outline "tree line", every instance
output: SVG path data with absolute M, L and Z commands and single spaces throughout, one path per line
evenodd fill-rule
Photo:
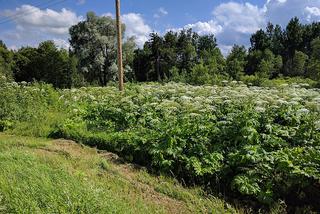
M 201 36 L 191 30 L 183 30 L 179 33 L 175 32 L 167 32 L 164 36 L 160 36 L 156 33 L 152 33 L 142 49 L 136 49 L 133 67 L 138 81 L 157 81 L 167 79 L 185 81 L 196 84 L 210 83 L 224 79 L 229 79 L 240 80 L 244 77 L 249 75 L 259 78 L 266 78 L 273 79 L 279 77 L 297 77 L 309 78 L 320 81 L 320 23 L 316 22 L 304 25 L 300 23 L 299 18 L 293 18 L 283 30 L 280 25 L 268 24 L 265 30 L 260 29 L 250 37 L 251 46 L 248 51 L 244 46 L 234 45 L 231 51 L 226 58 L 223 57 L 217 45 L 214 35 L 207 35 Z
M 179 32 L 168 31 L 163 35 L 151 33 L 149 39 L 142 48 L 137 48 L 133 38 L 128 38 L 123 45 L 123 50 L 126 81 L 176 81 L 194 84 L 216 84 L 224 80 L 242 80 L 247 78 L 262 79 L 274 79 L 280 77 L 294 77 L 309 78 L 320 82 L 320 23 L 302 24 L 298 18 L 292 18 L 285 28 L 269 23 L 265 29 L 260 29 L 250 37 L 251 47 L 247 50 L 244 46 L 234 45 L 230 53 L 225 57 L 221 54 L 215 35 L 200 35 L 190 29 L 184 29 Z M 109 82 L 117 80 L 116 34 L 116 21 L 110 17 L 100 17 L 89 11 L 86 19 L 70 28 L 70 50 L 58 49 L 52 41 L 44 41 L 37 47 L 23 47 L 16 51 L 9 50 L 4 43 L 0 40 L 0 76 L 5 79 L 19 81 L 41 81 L 52 84 L 56 87 L 65 88 L 90 85 L 106 86 Z M 125 33 L 125 24 L 122 28 Z

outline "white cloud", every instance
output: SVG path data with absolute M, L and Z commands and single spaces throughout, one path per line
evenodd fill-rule
M 19 16 L 15 21 L 17 29 L 0 33 L 2 37 L 15 43 L 15 47 L 28 45 L 35 46 L 40 42 L 48 39 L 53 40 L 58 47 L 69 48 L 68 37 L 68 31 L 69 27 L 79 22 L 83 18 L 78 16 L 74 13 L 66 9 L 62 9 L 61 11 L 55 11 L 50 9 L 42 10 L 36 7 L 29 5 L 24 5 L 14 10 L 7 10 L 0 13 L 3 17 Z M 151 29 L 148 25 L 146 25 L 141 15 L 132 13 L 122 15 L 122 21 L 127 25 L 126 36 L 129 37 L 134 36 L 138 45 L 142 46 L 147 39 Z M 113 13 L 106 13 L 101 16 L 108 16 L 113 17 Z
M 22 6 L 13 10 L 6 10 L 0 14 L 5 17 L 10 17 L 14 16 L 15 17 L 14 21 L 17 25 L 19 29 L 23 29 L 39 31 L 48 32 L 53 34 L 64 35 L 68 34 L 69 27 L 75 24 L 82 19 L 73 12 L 64 8 L 60 11 L 56 11 L 51 9 L 40 10 L 42 9 L 29 5 L 22 5 Z
M 151 30 L 150 26 L 146 24 L 141 14 L 135 13 L 127 13 L 129 14 L 124 14 L 121 16 L 121 20 L 126 26 L 125 37 L 135 37 L 136 44 L 140 47 L 142 47 L 144 43 L 148 40 L 148 37 L 152 30 Z M 108 12 L 101 15 L 102 16 L 114 18 L 114 14 L 110 12 Z
M 320 16 L 320 8 L 316 7 L 306 7 L 305 10 L 308 14 L 316 16 Z
M 231 49 L 233 44 L 243 44 L 248 46 L 249 40 L 250 35 L 255 32 L 259 29 L 265 27 L 266 20 L 264 14 L 264 9 L 249 3 L 243 3 L 229 2 L 227 3 L 223 3 L 219 5 L 213 10 L 212 15 L 212 19 L 208 21 L 194 23 L 185 25 L 184 28 L 192 28 L 193 30 L 201 35 L 206 34 L 213 34 L 217 37 L 220 49 L 225 56 Z M 181 30 L 181 28 L 177 28 L 175 29 L 170 29 L 176 31 Z
M 113 18 L 114 17 L 113 13 L 109 12 L 103 14 L 100 16 L 107 17 L 112 17 Z
M 69 27 L 79 22 L 83 18 L 72 11 L 64 8 L 59 11 L 50 9 L 41 9 L 37 7 L 30 5 L 23 5 L 13 10 L 5 10 L 0 12 L 0 16 L 9 18 L 14 17 L 13 21 L 15 24 L 15 29 L 12 29 L 0 32 L 0 36 L 7 40 L 16 47 L 25 46 L 27 45 L 32 46 L 37 46 L 39 42 L 46 40 L 54 40 L 58 46 L 66 47 L 67 39 L 69 36 Z
M 316 17 L 319 21 L 320 15 L 320 8 L 318 7 L 308 7 L 308 5 L 305 9 L 306 17 L 307 21 L 309 22 L 315 19 Z
M 168 15 L 168 12 L 165 8 L 161 7 L 160 7 L 156 13 L 155 13 L 153 17 L 158 19 L 159 18 L 163 17 L 164 16 Z
M 230 53 L 233 46 L 231 45 L 223 45 L 221 44 L 217 46 L 220 48 L 221 52 L 224 56 L 226 56 Z
M 70 44 L 67 40 L 61 39 L 53 39 L 53 41 L 58 48 L 70 49 L 68 48 L 70 48 Z
M 166 32 L 172 31 L 174 32 L 178 32 L 184 29 L 190 29 L 190 28 L 195 32 L 196 32 L 200 35 L 212 34 L 216 35 L 220 33 L 222 30 L 222 26 L 218 25 L 216 21 L 210 20 L 207 22 L 197 22 L 192 24 L 188 24 L 181 28 L 170 28 L 166 29 Z
M 146 24 L 141 14 L 135 13 L 131 13 L 127 14 L 124 14 L 122 17 L 123 24 L 124 22 L 126 26 L 126 36 L 129 37 L 135 37 L 135 40 L 138 46 L 142 47 L 144 43 L 144 42 L 148 40 L 148 37 L 152 30 L 151 30 L 150 26 Z
M 225 56 L 230 51 L 233 44 L 242 44 L 249 47 L 249 39 L 251 34 L 264 27 L 266 23 L 265 15 L 264 9 L 252 4 L 248 3 L 243 3 L 229 2 L 227 3 L 223 3 L 218 6 L 214 9 L 212 13 L 214 22 L 215 21 L 220 25 L 222 29 L 217 35 L 218 44 Z
M 220 26 L 216 21 L 212 20 L 207 21 L 209 22 L 197 22 L 193 24 L 189 24 L 184 27 L 185 28 L 191 28 L 196 32 L 201 35 L 210 34 L 214 34 L 216 35 L 223 31 L 221 24 Z
M 268 21 L 285 26 L 292 17 L 297 16 L 303 23 L 307 23 L 320 20 L 320 0 L 264 0 L 264 4 L 260 7 L 251 3 L 246 2 L 242 3 L 232 1 L 220 4 L 213 9 L 212 16 L 207 20 L 197 21 L 197 20 L 176 28 L 171 27 L 171 30 L 179 31 L 183 28 L 191 28 L 200 34 L 216 34 L 219 45 L 224 53 L 227 53 L 230 48 L 233 44 L 240 44 L 248 47 L 250 35 L 260 28 L 265 28 Z M 5 17 L 15 16 L 16 29 L 12 30 L 4 30 L 0 31 L 0 37 L 6 40 L 13 41 L 10 45 L 14 44 L 18 47 L 22 45 L 35 45 L 40 41 L 55 38 L 57 44 L 63 45 L 67 40 L 69 27 L 83 19 L 75 13 L 67 9 L 56 10 L 48 9 L 42 10 L 39 8 L 29 5 L 23 5 L 13 10 L 7 10 L 0 12 L 0 16 Z M 122 21 L 127 25 L 126 36 L 129 37 L 134 36 L 138 45 L 141 47 L 147 39 L 152 30 L 141 14 L 135 13 L 130 13 L 122 15 Z M 160 7 L 153 16 L 157 19 L 168 15 L 168 11 L 164 8 Z M 113 13 L 106 13 L 102 15 L 114 17 Z M 85 0 L 77 0 L 76 3 L 85 3 Z
M 283 27 L 285 27 L 291 18 L 296 16 L 300 19 L 302 23 L 309 23 L 313 21 L 320 21 L 320 0 L 265 0 L 265 4 L 260 7 L 247 2 L 245 3 L 239 3 L 232 1 L 225 3 L 223 3 L 214 8 L 212 14 L 212 18 L 207 21 L 192 23 L 184 26 L 184 28 L 190 27 L 200 34 L 214 33 L 217 37 L 219 46 L 224 55 L 229 52 L 233 44 L 245 45 L 247 48 L 250 44 L 250 41 L 249 41 L 251 34 L 255 33 L 258 29 L 265 28 L 268 22 L 270 21 L 275 24 L 279 24 Z M 171 30 L 177 31 L 183 28 L 173 28 Z
M 65 48 L 69 47 L 68 39 L 69 35 L 69 28 L 83 19 L 82 17 L 71 11 L 63 8 L 59 12 L 51 9 L 40 10 L 42 9 L 29 5 L 23 5 L 13 10 L 7 10 L 0 12 L 0 16 L 7 17 L 11 17 L 13 16 L 18 17 L 14 20 L 16 28 L 14 29 L 0 32 L 0 36 L 11 44 L 13 44 L 17 47 L 29 45 L 30 46 L 37 46 L 38 43 L 45 40 L 53 40 L 57 46 Z M 141 14 L 133 13 L 129 13 L 122 16 L 122 20 L 126 25 L 126 37 L 130 37 L 134 36 L 138 45 L 141 47 L 148 38 L 148 36 L 151 32 L 151 28 L 145 22 Z M 109 16 L 114 17 L 113 13 L 106 13 L 101 16 Z
M 213 12 L 214 17 L 217 22 L 225 29 L 227 28 L 232 29 L 236 32 L 240 33 L 249 34 L 253 33 L 264 25 L 265 21 L 263 10 L 257 6 L 247 3 L 242 4 L 240 3 L 231 2 L 227 3 L 224 3 L 215 8 Z
M 266 18 L 273 23 L 281 24 L 284 28 L 290 19 L 294 17 L 298 17 L 303 23 L 306 23 L 314 21 L 319 21 L 320 5 L 320 0 L 268 0 L 264 7 L 266 12 L 265 13 Z

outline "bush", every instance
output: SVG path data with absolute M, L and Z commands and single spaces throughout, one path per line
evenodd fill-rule
M 320 141 L 319 101 L 320 97 L 319 90 L 293 86 L 284 86 L 276 88 L 249 87 L 237 82 L 223 86 L 195 86 L 173 83 L 163 85 L 151 83 L 140 85 L 128 84 L 125 93 L 119 93 L 116 87 L 96 88 L 86 88 L 58 91 L 54 91 L 51 87 L 40 85 L 32 86 L 8 85 L 2 94 L 0 120 L 13 123 L 13 127 L 22 122 L 26 122 L 33 118 L 46 116 L 51 109 L 59 110 L 67 118 L 55 121 L 56 127 L 51 133 L 50 137 L 62 137 L 75 140 L 81 143 L 120 154 L 128 160 L 144 165 L 154 172 L 172 174 L 190 184 L 206 185 L 207 189 L 229 192 L 230 196 L 259 202 L 260 206 L 265 205 L 275 206 L 280 199 L 289 203 L 298 202 L 304 205 L 312 205 L 317 208 L 319 204 L 312 199 L 312 195 L 319 195 Z M 23 103 L 24 109 L 16 103 Z
M 4 83 L 0 88 L 0 130 L 4 130 L 8 129 L 17 128 L 24 123 L 26 127 L 24 131 L 29 130 L 35 129 L 44 128 L 43 125 L 48 121 L 49 115 L 54 111 L 59 111 L 59 97 L 58 92 L 54 90 L 52 86 L 49 85 L 39 84 L 36 83 L 32 85 L 24 82 L 20 84 L 14 82 L 10 83 Z
M 73 119 L 59 128 L 60 137 L 67 137 L 89 145 L 115 152 L 125 157 L 129 160 L 145 165 L 157 172 L 172 173 L 190 184 L 210 184 L 212 188 L 218 188 L 230 191 L 235 195 L 239 194 L 249 197 L 254 198 L 261 203 L 270 205 L 276 203 L 279 199 L 286 200 L 289 195 L 295 200 L 306 201 L 311 197 L 309 189 L 314 188 L 319 192 L 317 185 L 320 177 L 318 172 L 320 149 L 319 120 L 319 111 L 316 107 L 319 92 L 303 89 L 287 87 L 279 89 L 250 88 L 240 85 L 221 87 L 213 86 L 194 87 L 175 84 L 170 84 L 163 86 L 151 84 L 140 86 L 132 86 L 128 88 L 125 95 L 115 92 L 110 88 L 101 90 L 99 95 L 97 90 L 87 91 L 79 90 L 76 94 L 88 93 L 95 97 L 100 102 L 91 102 Z M 107 99 L 101 99 L 102 94 L 109 94 Z M 303 104 L 309 100 L 307 105 Z
M 256 75 L 246 75 L 241 77 L 241 81 L 245 83 L 246 85 L 261 86 L 263 83 L 264 82 L 268 79 L 264 78 L 262 78 Z

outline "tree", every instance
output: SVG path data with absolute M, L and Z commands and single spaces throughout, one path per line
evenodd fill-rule
M 273 25 L 272 23 L 268 23 L 266 30 L 260 30 L 251 36 L 251 46 L 248 57 L 248 61 L 246 70 L 247 74 L 252 74 L 257 70 L 259 65 L 262 61 L 263 52 L 268 49 L 275 55 L 275 73 L 273 73 L 272 78 L 281 74 L 292 76 L 306 76 L 306 64 L 309 58 L 311 61 L 312 49 L 312 41 L 320 36 L 320 23 L 315 22 L 310 24 L 301 24 L 299 19 L 296 17 L 291 19 L 283 31 L 279 25 Z M 282 68 L 278 67 L 282 64 Z M 310 73 L 309 69 L 308 67 L 308 73 Z M 267 63 L 261 63 L 265 65 Z M 310 62 L 308 66 L 309 68 Z
M 39 44 L 38 48 L 25 47 L 16 52 L 14 58 L 15 60 L 14 73 L 16 81 L 25 81 L 30 82 L 34 80 L 38 81 L 42 81 L 53 84 L 53 86 L 63 88 L 67 88 L 72 86 L 76 71 L 76 60 L 72 57 L 70 57 L 68 51 L 64 49 L 58 49 L 53 41 L 45 41 Z
M 320 60 L 320 37 L 318 37 L 314 39 L 311 43 L 311 58 Z
M 284 51 L 284 34 L 282 30 L 280 25 L 273 26 L 270 22 L 267 28 L 267 33 L 271 43 L 270 46 L 270 50 L 274 53 L 272 54 L 278 55 L 282 55 Z
M 294 66 L 293 63 L 293 59 L 295 55 L 296 51 L 302 51 L 303 49 L 303 34 L 304 30 L 302 25 L 297 17 L 295 17 L 290 20 L 288 24 L 284 33 L 285 37 L 284 38 L 285 54 L 284 52 L 283 58 L 285 63 L 284 72 L 287 75 L 292 75 L 292 70 Z
M 283 66 L 283 60 L 281 55 L 276 55 L 273 61 L 273 71 L 271 73 L 271 77 L 273 78 L 278 77 L 281 73 Z
M 211 78 L 209 69 L 207 69 L 209 68 L 202 63 L 204 62 L 199 62 L 201 63 L 197 64 L 192 68 L 190 73 L 188 82 L 192 84 L 198 85 L 207 84 L 205 83 L 210 83 Z
M 208 67 L 210 72 L 211 78 L 214 78 L 220 75 L 225 75 L 225 70 L 226 62 L 219 48 L 217 47 L 215 47 L 211 52 L 211 53 L 207 60 L 205 62 L 205 60 L 203 61 L 206 66 Z
M 163 53 L 163 70 L 168 78 L 169 80 L 174 74 L 175 78 L 178 74 L 179 76 L 179 69 L 178 69 L 175 67 L 177 62 L 177 48 L 178 36 L 176 32 L 169 31 L 164 35 Z M 174 73 L 170 72 L 173 71 L 174 71 Z
M 305 73 L 305 68 L 308 57 L 307 55 L 300 51 L 297 51 L 296 49 L 292 62 L 292 67 L 290 71 L 289 70 L 289 75 L 292 76 L 303 76 Z M 289 65 L 288 67 L 290 67 Z
M 295 18 L 291 19 L 288 24 L 286 28 L 285 35 L 285 43 L 287 50 L 288 57 L 293 58 L 294 55 L 296 50 L 301 51 L 303 44 L 302 46 L 303 36 L 303 27 L 300 21 L 296 16 Z
M 197 58 L 196 45 L 196 40 L 198 36 L 195 32 L 194 33 L 191 29 L 186 30 L 181 30 L 178 36 L 177 47 L 177 66 L 180 70 L 182 72 L 187 72 L 191 71 L 191 70 L 196 63 Z
M 215 36 L 212 34 L 208 35 L 199 36 L 198 39 L 196 46 L 198 58 L 198 61 L 202 60 L 205 62 L 203 63 L 208 63 L 211 57 L 214 53 L 216 51 L 217 43 Z
M 113 66 L 116 62 L 117 58 L 116 51 L 116 21 L 110 17 L 101 17 L 97 16 L 92 12 L 88 12 L 86 20 L 80 22 L 69 29 L 70 35 L 71 36 L 70 43 L 73 53 L 79 58 L 79 69 L 87 81 L 92 84 L 96 83 L 100 85 L 105 86 L 115 76 Z M 133 46 L 128 45 L 126 50 L 131 53 Z M 125 31 L 125 26 L 123 24 L 122 31 Z M 123 53 L 128 57 L 127 53 Z
M 146 44 L 151 52 L 150 58 L 153 62 L 153 70 L 156 76 L 156 80 L 159 81 L 160 81 L 164 78 L 164 74 L 161 70 L 161 61 L 163 60 L 162 53 L 163 42 L 163 38 L 156 33 L 151 33 L 150 36 L 150 41 L 146 43 Z
M 254 52 L 251 48 L 247 57 L 247 64 L 245 69 L 245 73 L 248 75 L 253 75 L 258 70 L 258 66 L 261 61 L 262 61 L 263 55 L 263 51 L 259 50 L 254 50 Z
M 37 58 L 38 53 L 37 52 L 37 48 L 29 47 L 21 47 L 14 55 L 14 62 L 15 62 L 13 70 L 14 77 L 17 82 L 25 81 L 27 82 L 31 82 L 34 80 L 40 80 L 41 76 L 41 73 L 39 73 Z
M 137 47 L 134 37 L 130 37 L 132 38 L 128 38 L 126 42 L 123 45 L 123 64 L 125 65 L 124 70 L 124 75 L 125 81 L 132 81 L 136 79 L 135 75 L 132 68 L 133 68 L 133 64 L 134 58 L 135 50 Z
M 12 76 L 13 76 L 12 72 L 13 62 L 13 52 L 7 49 L 6 45 L 0 39 L 0 73 L 1 79 L 10 80 L 12 80 Z
M 260 30 L 256 32 L 256 33 L 252 35 L 250 39 L 251 45 L 250 51 L 256 51 L 258 50 L 263 51 L 268 48 L 270 49 L 271 43 L 270 39 L 266 33 L 261 29 Z
M 151 33 L 148 41 L 144 45 L 143 50 L 137 50 L 135 55 L 134 64 L 134 72 L 137 76 L 137 79 L 144 81 L 159 81 L 166 80 L 171 78 L 173 74 L 171 71 L 175 71 L 174 75 L 176 80 L 177 73 L 177 69 L 179 74 L 184 73 L 184 74 L 190 72 L 193 66 L 196 64 L 199 57 L 197 54 L 197 49 L 199 38 L 199 36 L 190 29 L 188 30 L 183 30 L 178 33 L 170 31 L 163 36 L 161 36 L 156 33 Z M 174 70 L 173 67 L 177 67 Z M 216 53 L 212 53 L 213 55 Z
M 203 70 L 204 69 L 194 66 L 201 64 L 205 70 L 208 70 L 208 81 L 211 81 L 215 76 L 224 74 L 225 60 L 220 50 L 217 46 L 216 38 L 212 35 L 208 35 L 200 36 L 191 29 L 187 30 L 183 30 L 177 33 L 177 32 L 168 31 L 164 36 L 161 36 L 156 33 L 151 33 L 148 41 L 144 45 L 143 49 L 139 49 L 135 51 L 135 56 L 133 62 L 134 73 L 139 81 L 154 81 L 173 80 L 175 81 L 180 80 L 187 81 L 188 77 L 193 76 L 196 70 Z
M 71 87 L 72 83 L 72 72 L 75 72 L 75 68 L 71 68 L 71 64 L 67 50 L 63 49 L 59 50 L 55 45 L 53 41 L 46 41 L 39 44 L 38 51 L 37 49 L 38 54 L 36 63 L 38 64 L 37 68 L 38 72 L 41 76 L 38 79 L 45 82 L 53 84 L 53 86 L 61 88 L 66 88 Z
M 311 55 L 307 70 L 307 76 L 315 80 L 320 81 L 320 38 L 318 37 L 311 42 Z
M 243 46 L 234 45 L 231 51 L 226 60 L 226 73 L 232 78 L 236 80 L 239 80 L 242 75 L 244 75 L 244 72 L 245 66 L 247 62 L 247 52 L 245 47 Z
M 146 48 L 142 48 L 144 49 L 137 49 L 134 51 L 133 68 L 136 79 L 138 81 L 144 82 L 149 80 L 149 74 L 152 69 L 152 65 L 150 62 L 150 54 L 147 50 L 146 52 Z
M 271 78 L 275 77 L 279 75 L 282 67 L 282 58 L 280 55 L 276 56 L 273 54 L 271 50 L 267 49 L 263 50 L 265 51 L 259 51 L 261 50 L 255 51 L 251 51 L 248 56 L 247 73 L 248 74 L 252 75 L 253 74 L 257 74 L 259 77 L 264 78 Z

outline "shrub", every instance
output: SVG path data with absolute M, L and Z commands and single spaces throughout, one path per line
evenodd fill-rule
M 308 89 L 298 84 L 271 88 L 250 87 L 238 82 L 224 82 L 225 86 L 193 86 L 175 83 L 161 84 L 150 83 L 140 85 L 128 84 L 125 93 L 119 93 L 116 87 L 99 88 L 95 87 L 56 91 L 49 86 L 42 85 L 28 86 L 9 84 L 0 92 L 0 120 L 6 129 L 18 127 L 22 123 L 31 125 L 54 110 L 62 113 L 62 118 L 45 124 L 52 130 L 50 137 L 62 137 L 120 154 L 126 159 L 146 166 L 154 172 L 172 174 L 188 184 L 204 185 L 210 189 L 228 192 L 230 196 L 249 199 L 263 205 L 276 206 L 280 199 L 289 203 L 298 201 L 305 205 L 319 206 L 311 197 L 320 193 L 319 185 L 320 177 L 320 133 L 319 108 L 320 94 L 318 89 Z

